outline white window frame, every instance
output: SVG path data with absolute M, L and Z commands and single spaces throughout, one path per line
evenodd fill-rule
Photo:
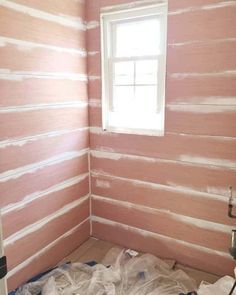
M 148 135 L 163 136 L 164 132 L 165 106 L 165 93 L 166 71 L 167 32 L 167 0 L 153 0 L 149 1 L 140 1 L 127 4 L 118 5 L 110 7 L 106 7 L 101 10 L 100 18 L 101 30 L 101 46 L 102 80 L 102 126 L 104 131 L 123 133 Z M 113 84 L 113 62 L 118 60 L 122 61 L 135 60 L 133 59 L 139 60 L 150 59 L 154 59 L 158 60 L 158 65 L 159 69 L 158 73 L 157 102 L 158 109 L 156 111 L 160 124 L 152 129 L 121 128 L 116 126 L 109 126 L 109 113 L 112 108 L 112 102 L 113 98 L 112 94 Z M 111 33 L 112 27 L 112 23 L 121 22 L 140 17 L 143 19 L 158 15 L 161 22 L 161 50 L 160 55 L 125 58 L 117 58 L 112 56 L 112 48 L 114 45 L 114 40 L 110 40 L 115 36 Z

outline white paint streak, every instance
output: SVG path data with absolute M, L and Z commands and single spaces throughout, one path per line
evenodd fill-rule
M 113 199 L 96 195 L 92 195 L 92 198 L 96 200 L 104 202 L 104 203 L 113 204 L 117 206 L 124 207 L 130 209 L 135 209 L 135 210 L 149 214 L 165 214 L 169 218 L 171 222 L 175 223 L 176 221 L 180 221 L 184 223 L 189 224 L 193 226 L 198 228 L 211 230 L 229 234 L 234 228 L 233 226 L 230 226 L 217 223 L 205 220 L 195 218 L 174 213 L 168 210 L 153 208 L 145 206 L 135 204 L 128 202 Z
M 13 10 L 19 12 L 23 13 L 36 18 L 52 22 L 68 27 L 81 30 L 86 30 L 86 26 L 84 25 L 83 21 L 79 20 L 76 20 L 62 17 L 46 12 L 36 9 L 7 0 L 0 0 L 0 6 L 2 6 Z
M 54 193 L 63 190 L 81 182 L 89 176 L 89 174 L 87 173 L 78 176 L 57 184 L 43 191 L 38 191 L 24 197 L 23 200 L 17 203 L 11 204 L 2 208 L 2 215 L 6 215 L 13 211 L 17 211 L 20 210 L 25 207 L 30 203 L 31 203 L 36 200 L 46 196 L 52 193 Z
M 85 49 L 76 49 L 60 47 L 51 45 L 33 42 L 10 38 L 0 36 L 0 47 L 3 47 L 8 45 L 9 44 L 15 45 L 20 50 L 24 50 L 41 49 L 45 49 L 57 51 L 63 53 L 68 53 L 74 55 L 78 55 L 86 58 L 87 54 Z
M 46 160 L 28 165 L 4 172 L 0 174 L 0 183 L 8 181 L 12 179 L 16 179 L 26 174 L 31 174 L 36 172 L 37 171 L 47 167 L 67 161 L 80 157 L 88 153 L 88 149 L 86 149 L 79 151 L 67 152 L 50 158 Z
M 91 21 L 87 22 L 86 29 L 87 27 L 87 30 L 98 28 L 100 25 L 99 21 L 93 20 L 95 21 Z
M 212 96 L 206 97 L 184 97 L 182 96 L 176 99 L 176 104 L 181 105 L 206 105 L 225 106 L 236 106 L 236 95 L 234 98 L 233 96 L 231 97 Z
M 88 54 L 88 56 L 95 56 L 101 53 L 99 52 L 101 51 L 90 51 L 86 54 Z
M 194 198 L 192 197 L 207 199 L 211 199 L 221 201 L 225 203 L 228 203 L 228 199 L 226 195 L 225 194 L 221 195 L 215 194 L 212 192 L 204 193 L 206 192 L 196 191 L 196 190 L 181 186 L 177 185 L 174 183 L 169 183 L 169 185 L 165 185 L 161 184 L 148 182 L 135 179 L 130 179 L 112 175 L 105 172 L 101 170 L 91 170 L 91 176 L 95 178 L 98 178 L 107 179 L 111 181 L 114 180 L 118 180 L 124 182 L 129 183 L 136 187 L 151 189 L 156 190 L 161 190 L 174 193 L 180 193 L 185 195 L 185 197 Z
M 186 162 L 182 162 L 178 160 L 170 160 L 157 158 L 142 156 L 133 155 L 129 154 L 123 154 L 115 152 L 108 152 L 93 150 L 91 150 L 91 155 L 96 158 L 100 158 L 107 159 L 116 160 L 116 161 L 124 159 L 124 160 L 129 159 L 127 160 L 138 161 L 142 161 L 152 163 L 171 163 L 180 165 L 185 166 L 193 166 L 191 163 Z M 208 166 L 210 165 L 203 163 L 193 163 L 195 164 L 194 166 L 203 167 L 207 165 Z M 222 168 L 217 166 L 212 165 L 211 168 L 216 170 L 220 170 Z
M 20 271 L 26 267 L 35 260 L 37 259 L 46 252 L 52 248 L 56 245 L 62 240 L 73 234 L 75 232 L 84 224 L 89 221 L 89 218 L 86 219 L 78 225 L 67 232 L 45 247 L 38 252 L 27 259 L 22 263 L 18 265 L 13 269 L 9 271 L 7 277 L 9 278 L 16 274 L 16 273 Z
M 39 230 L 52 221 L 64 215 L 76 207 L 77 207 L 88 200 L 89 199 L 89 195 L 87 195 L 65 206 L 61 209 L 54 213 L 44 218 L 39 221 L 24 228 L 11 236 L 4 240 L 4 247 L 6 247 L 13 244 L 18 240 Z
M 133 232 L 140 235 L 144 237 L 151 237 L 160 240 L 160 239 L 167 243 L 170 243 L 175 245 L 178 244 L 182 245 L 189 248 L 194 249 L 210 254 L 215 254 L 221 256 L 225 258 L 231 259 L 230 255 L 228 253 L 210 249 L 205 247 L 193 244 L 180 240 L 154 233 L 144 230 L 133 227 L 116 222 L 99 217 L 95 216 L 92 216 L 92 220 L 93 222 L 97 222 L 101 224 L 109 225 L 115 227 L 121 228 L 127 231 Z
M 224 38 L 220 39 L 216 39 L 198 40 L 193 40 L 184 42 L 174 43 L 168 43 L 168 46 L 171 47 L 189 46 L 190 45 L 205 45 L 219 43 L 235 42 L 236 40 L 236 38 Z
M 56 109 L 75 108 L 84 108 L 88 106 L 88 103 L 84 100 L 80 100 L 75 101 L 62 103 L 51 103 L 45 104 L 25 105 L 18 106 L 4 107 L 0 107 L 0 114 L 3 113 L 18 113 L 32 111 L 41 110 Z
M 199 164 L 203 163 L 207 165 L 212 165 L 224 167 L 236 169 L 236 162 L 224 159 L 214 158 L 210 158 L 200 157 L 188 155 L 180 155 L 179 158 L 180 162 L 181 161 L 192 163 L 196 163 Z
M 57 137 L 69 134 L 86 131 L 90 129 L 88 127 L 84 127 L 84 128 L 73 129 L 71 130 L 63 130 L 50 132 L 32 136 L 29 137 L 17 138 L 1 141 L 0 142 L 0 149 L 2 149 L 6 148 L 10 146 L 16 146 L 21 147 L 28 143 L 53 137 Z
M 47 78 L 54 79 L 65 79 L 82 81 L 87 82 L 88 78 L 86 74 L 79 74 L 63 72 L 49 72 L 29 71 L 12 71 L 8 69 L 0 69 L 0 79 L 13 80 L 22 81 L 25 79 L 34 78 L 38 78 L 42 79 L 44 78 L 49 79 Z
M 89 75 L 88 79 L 90 80 L 88 81 L 94 81 L 101 80 L 101 78 L 102 77 L 98 76 Z
M 89 106 L 92 107 L 101 107 L 102 103 L 100 99 L 95 99 L 91 98 L 90 100 L 89 98 Z
M 231 77 L 236 75 L 236 70 L 231 70 L 233 71 L 214 72 L 204 73 L 190 73 L 192 72 L 186 73 L 175 73 L 169 74 L 171 73 L 167 74 L 172 78 L 178 79 L 182 79 L 192 77 Z
M 103 188 L 110 188 L 111 186 L 109 181 L 104 180 L 96 179 L 96 185 L 95 183 L 96 187 Z
M 199 113 L 207 114 L 214 113 L 218 113 L 235 112 L 236 110 L 236 106 L 229 105 L 225 106 L 219 105 L 196 105 L 178 104 L 169 104 L 165 106 L 171 111 L 182 112 L 187 112 L 201 114 Z
M 206 5 L 200 6 L 189 7 L 181 9 L 175 10 L 177 11 L 172 11 L 168 13 L 169 16 L 183 14 L 183 13 L 187 13 L 196 11 L 207 10 L 219 9 L 219 8 L 235 6 L 236 5 L 235 1 L 223 1 L 218 3 Z

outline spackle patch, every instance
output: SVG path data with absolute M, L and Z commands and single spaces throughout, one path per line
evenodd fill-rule
M 110 188 L 111 186 L 109 181 L 101 180 L 97 179 L 96 182 L 96 187 L 103 188 Z

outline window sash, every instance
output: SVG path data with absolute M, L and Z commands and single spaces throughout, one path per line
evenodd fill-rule
M 166 61 L 167 25 L 167 0 L 155 0 L 153 1 L 140 1 L 136 7 L 135 3 L 122 5 L 123 9 L 119 10 L 119 5 L 115 6 L 111 9 L 104 9 L 101 15 L 101 39 L 102 61 L 102 106 L 103 128 L 105 130 L 127 133 L 158 135 L 163 135 L 164 131 L 164 114 L 165 92 Z M 160 127 L 155 125 L 153 129 L 131 128 L 121 128 L 117 126 L 112 126 L 109 122 L 109 114 L 112 110 L 113 100 L 113 87 L 115 87 L 114 78 L 114 64 L 118 62 L 146 60 L 151 60 L 154 59 L 158 61 L 157 88 L 157 108 L 156 113 L 161 119 Z M 117 22 L 127 22 L 131 19 L 136 20 L 143 19 L 145 18 L 159 17 L 160 19 L 161 32 L 160 51 L 157 55 L 122 57 L 115 57 L 113 53 L 116 39 L 114 32 L 113 34 L 114 27 Z M 145 2 L 150 2 L 150 5 L 145 6 Z M 151 84 L 144 84 L 144 86 L 151 86 Z M 133 86 L 139 86 L 135 82 Z

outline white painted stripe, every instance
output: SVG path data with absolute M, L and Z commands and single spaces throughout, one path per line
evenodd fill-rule
M 168 43 L 168 46 L 171 47 L 187 46 L 192 45 L 205 45 L 221 43 L 234 42 L 236 42 L 236 38 L 226 38 L 222 39 L 216 39 L 198 40 L 193 40 L 184 42 L 174 43 Z
M 52 221 L 62 216 L 71 211 L 71 210 L 87 201 L 89 199 L 89 195 L 87 195 L 65 206 L 61 209 L 33 224 L 31 224 L 4 240 L 4 247 L 6 247 L 13 244 L 18 240 L 19 240 L 28 235 L 39 230 Z
M 89 51 L 88 54 L 88 56 L 95 56 L 101 53 L 99 52 L 101 51 Z
M 194 163 L 199 164 L 219 166 L 223 167 L 236 169 L 236 161 L 231 161 L 226 159 L 214 158 L 209 158 L 196 156 L 186 155 L 183 154 L 179 156 L 178 160 L 182 162 Z
M 180 96 L 182 97 L 177 98 L 175 103 L 169 104 L 172 105 L 197 105 L 202 106 L 206 105 L 211 106 L 236 106 L 236 95 L 235 97 L 231 96 L 226 97 L 218 96 L 205 96 L 194 97 L 196 96 L 190 97 L 186 97 Z
M 169 132 L 164 133 L 167 135 L 169 135 L 180 136 L 192 138 L 207 139 L 213 139 L 223 141 L 235 141 L 236 139 L 236 137 L 217 136 L 213 135 L 205 135 L 181 133 Z M 120 136 L 122 134 L 106 131 L 105 131 L 99 126 L 90 126 L 89 128 L 91 133 L 96 134 L 100 134 L 109 136 L 116 137 Z
M 206 135 L 190 134 L 180 133 L 170 132 L 166 132 L 166 134 L 171 135 L 176 135 L 180 136 L 191 137 L 196 138 L 196 137 L 204 139 L 211 138 L 209 139 L 214 139 L 223 141 L 227 140 L 228 141 L 235 141 L 236 139 L 236 137 L 223 136 L 219 135 L 218 136 L 216 135 Z
M 169 16 L 182 14 L 184 13 L 195 12 L 193 11 L 209 10 L 218 9 L 226 7 L 236 6 L 236 2 L 234 1 L 223 1 L 218 3 L 205 5 L 201 6 L 187 7 L 188 8 L 179 9 L 175 11 L 170 11 L 168 14 Z
M 68 27 L 81 30 L 86 30 L 86 26 L 84 22 L 80 19 L 75 20 L 74 18 L 64 17 L 59 16 L 40 10 L 36 9 L 20 4 L 7 0 L 0 0 L 0 6 L 2 6 L 12 10 L 26 14 L 33 17 L 47 21 L 52 22 Z
M 93 20 L 95 21 L 91 21 L 87 22 L 86 28 L 88 29 L 86 30 L 94 29 L 98 28 L 100 25 L 99 21 Z
M 104 197 L 97 195 L 92 195 L 92 198 L 95 200 L 101 201 L 105 203 L 112 204 L 130 209 L 135 209 L 135 210 L 149 214 L 156 214 L 160 213 L 161 214 L 163 213 L 169 216 L 168 217 L 174 224 L 177 220 L 178 221 L 203 229 L 206 229 L 214 231 L 219 232 L 230 234 L 230 233 L 234 228 L 233 226 L 225 225 L 209 221 L 191 217 L 182 215 L 172 212 L 168 210 L 153 208 L 132 203 L 113 199 L 108 197 Z
M 99 178 L 106 179 L 111 181 L 114 180 L 118 180 L 124 182 L 129 183 L 136 187 L 145 188 L 156 190 L 161 190 L 173 193 L 180 193 L 185 195 L 185 197 L 194 198 L 192 197 L 199 198 L 200 198 L 216 200 L 223 202 L 227 204 L 228 202 L 228 197 L 224 194 L 225 195 L 220 195 L 208 192 L 209 193 L 193 190 L 191 189 L 186 187 L 174 185 L 173 186 L 169 185 L 165 185 L 156 183 L 149 182 L 135 179 L 130 179 L 113 175 L 107 173 L 100 170 L 101 171 L 99 171 L 92 169 L 91 172 L 91 177 L 95 178 Z
M 219 251 L 215 250 L 205 247 L 189 243 L 182 240 L 178 240 L 173 238 L 154 233 L 144 230 L 140 229 L 130 226 L 99 217 L 95 216 L 92 216 L 92 220 L 93 222 L 97 222 L 101 224 L 108 225 L 121 228 L 127 231 L 133 232 L 140 235 L 144 237 L 150 237 L 163 240 L 164 242 L 169 243 L 179 244 L 189 248 L 195 249 L 201 251 L 205 253 L 218 255 L 223 257 L 227 259 L 232 259 L 230 255 L 226 252 Z
M 166 106 L 169 110 L 174 111 L 180 111 L 196 113 L 215 113 L 230 112 L 234 112 L 236 109 L 236 97 L 223 98 L 219 98 L 219 102 L 217 97 L 209 97 L 203 98 L 203 102 L 200 101 L 201 97 L 197 98 L 198 97 L 194 97 L 192 98 L 188 98 L 188 102 L 185 103 L 185 102 L 166 104 Z M 102 107 L 102 103 L 100 99 L 89 99 L 89 106 L 92 107 L 96 108 L 100 108 Z M 191 99 L 196 100 L 194 101 L 199 101 L 201 102 L 199 103 L 191 103 Z
M 17 211 L 25 207 L 30 203 L 34 202 L 34 201 L 43 197 L 59 191 L 63 190 L 81 182 L 89 176 L 89 175 L 90 174 L 86 173 L 59 183 L 45 190 L 32 193 L 32 194 L 26 196 L 19 202 L 11 204 L 2 208 L 1 211 L 2 215 L 6 215 L 13 211 Z
M 216 113 L 225 113 L 229 112 L 231 113 L 236 111 L 236 106 L 230 105 L 222 106 L 224 105 L 198 105 L 200 104 L 196 105 L 190 104 L 192 105 L 186 104 L 167 104 L 166 106 L 168 110 L 172 111 L 181 112 L 187 112 L 200 114 L 201 113 L 205 114 Z
M 4 47 L 8 45 L 9 44 L 17 46 L 18 49 L 23 51 L 27 50 L 26 51 L 40 48 L 41 49 L 46 49 L 74 55 L 78 55 L 82 57 L 86 57 L 87 55 L 86 50 L 84 49 L 77 49 L 54 46 L 46 44 L 33 42 L 16 39 L 0 36 L 0 47 Z
M 109 159 L 117 161 L 124 159 L 124 160 L 129 159 L 127 160 L 138 161 L 142 160 L 141 161 L 153 163 L 169 163 L 180 164 L 184 166 L 192 166 L 192 164 L 188 162 L 183 162 L 179 160 L 173 160 L 157 158 L 144 156 L 134 155 L 122 153 L 118 153 L 114 151 L 112 152 L 105 151 L 99 150 L 91 150 L 91 155 L 96 158 Z M 236 170 L 236 166 L 234 164 L 233 166 L 234 161 L 230 163 L 230 167 L 227 166 L 228 162 L 227 161 L 223 164 L 229 168 L 235 170 Z M 202 167 L 203 167 L 207 165 L 209 168 L 209 163 L 195 163 L 194 161 L 195 166 Z M 222 168 L 211 164 L 210 168 L 214 168 L 216 170 L 221 170 Z
M 55 79 L 65 79 L 82 81 L 87 82 L 88 78 L 86 74 L 73 73 L 61 72 L 52 72 L 24 71 L 12 71 L 8 69 L 0 69 L 0 79 L 13 80 L 21 81 L 25 79 L 33 78 L 37 78 L 44 79 L 42 78 L 50 79 L 48 78 Z
M 12 179 L 16 179 L 26 174 L 31 174 L 36 172 L 37 171 L 47 167 L 67 161 L 80 157 L 88 153 L 88 149 L 83 149 L 85 150 L 77 151 L 67 152 L 50 158 L 46 160 L 28 165 L 4 172 L 0 174 L 0 183 L 8 181 Z
M 88 77 L 89 81 L 94 81 L 101 80 L 101 76 L 99 76 L 89 75 Z
M 85 108 L 88 106 L 88 102 L 84 100 L 78 100 L 76 101 L 67 102 L 61 103 L 55 103 L 28 105 L 15 106 L 5 107 L 0 107 L 0 114 L 3 113 L 16 113 L 32 111 L 41 110 L 56 109 L 75 108 Z
M 45 247 L 38 252 L 33 255 L 20 264 L 18 265 L 13 269 L 9 271 L 7 277 L 9 278 L 16 274 L 16 273 L 20 271 L 26 267 L 35 260 L 37 259 L 46 252 L 52 248 L 56 245 L 61 241 L 71 235 L 75 232 L 84 224 L 89 221 L 89 218 L 86 219 L 78 225 L 67 232 Z
M 50 132 L 36 135 L 27 137 L 10 139 L 8 140 L 0 141 L 0 149 L 6 148 L 12 146 L 16 146 L 20 147 L 25 145 L 26 144 L 31 142 L 40 140 L 53 137 L 57 137 L 61 136 L 78 132 L 81 132 L 89 130 L 89 127 L 86 127 L 82 128 L 75 129 L 69 130 L 63 130 Z
M 93 98 L 89 99 L 89 106 L 94 107 L 101 107 L 102 105 L 101 99 L 96 99 Z
M 236 70 L 231 70 L 233 71 L 214 72 L 204 73 L 190 73 L 192 72 L 186 73 L 168 73 L 168 76 L 172 78 L 179 79 L 189 78 L 196 77 L 232 77 L 236 76 Z

